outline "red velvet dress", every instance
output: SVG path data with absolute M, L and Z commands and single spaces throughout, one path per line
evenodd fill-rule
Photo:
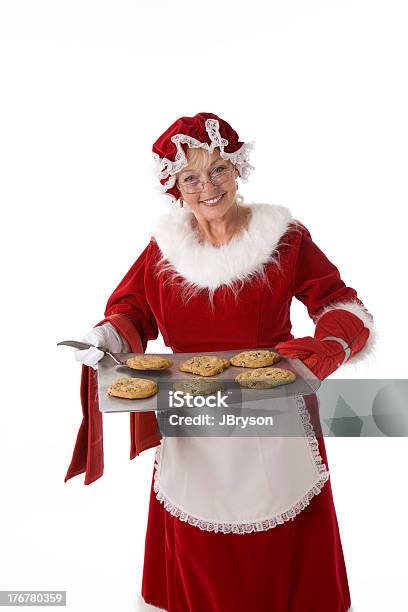
M 108 300 L 104 321 L 110 320 L 128 341 L 133 351 L 139 350 L 134 333 L 136 329 L 144 351 L 148 340 L 156 339 L 160 330 L 166 344 L 175 352 L 235 350 L 246 348 L 273 348 L 278 342 L 291 339 L 290 305 L 294 296 L 304 303 L 311 318 L 315 319 L 323 308 L 339 302 L 350 303 L 355 313 L 360 307 L 363 320 L 365 310 L 354 289 L 345 285 L 337 269 L 316 245 L 304 225 L 294 220 L 285 207 L 253 204 L 250 225 L 240 236 L 221 248 L 201 244 L 194 233 L 188 212 L 175 211 L 162 218 L 146 247 Z M 296 517 L 270 529 L 246 534 L 210 532 L 191 525 L 170 513 L 156 497 L 153 474 L 147 530 L 142 588 L 145 603 L 173 612 L 346 612 L 350 606 L 350 595 L 330 480 Z M 329 468 L 321 430 L 316 395 L 305 397 L 323 463 Z M 145 428 L 145 441 L 140 443 L 139 451 L 158 444 L 161 438 L 153 422 L 154 413 L 138 415 L 140 428 Z M 75 456 L 68 477 L 75 475 Z
M 142 593 L 144 601 L 171 612 L 343 612 L 350 609 L 350 597 L 346 569 L 331 488 L 330 479 L 321 491 L 297 517 L 267 531 L 249 533 L 244 535 L 206 532 L 184 522 L 167 512 L 156 498 L 152 484 L 146 538 Z M 318 411 L 314 396 L 307 396 L 309 412 L 318 424 Z M 328 468 L 323 436 L 318 436 L 320 454 Z

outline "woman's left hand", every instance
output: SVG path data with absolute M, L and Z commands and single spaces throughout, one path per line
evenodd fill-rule
M 317 322 L 315 330 L 315 337 L 309 336 L 278 343 L 275 347 L 277 351 L 291 358 L 299 358 L 321 380 L 327 377 L 341 366 L 346 359 L 345 347 L 347 351 L 347 359 L 362 349 L 367 342 L 370 332 L 361 319 L 354 314 L 338 307 L 323 314 Z M 336 340 L 325 339 L 331 336 L 340 339 Z
M 290 358 L 298 358 L 321 380 L 327 377 L 341 366 L 345 357 L 345 353 L 341 345 L 337 341 L 329 340 L 320 340 L 308 336 L 302 338 L 289 340 L 289 341 L 279 343 L 274 347 L 278 352 Z

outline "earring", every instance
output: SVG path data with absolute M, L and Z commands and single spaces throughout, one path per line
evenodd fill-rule
M 180 206 L 178 207 L 183 208 L 183 205 L 184 203 L 182 198 L 180 198 Z
M 236 180 L 236 189 L 238 189 L 238 183 Z

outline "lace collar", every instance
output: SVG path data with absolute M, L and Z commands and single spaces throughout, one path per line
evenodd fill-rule
M 192 225 L 193 213 L 189 207 L 171 209 L 172 211 L 159 217 L 152 232 L 152 236 L 161 250 L 163 263 L 167 261 L 166 268 L 172 270 L 196 287 L 202 289 L 207 288 L 213 291 L 223 285 L 231 285 L 237 281 L 243 282 L 263 270 L 264 264 L 277 260 L 276 248 L 281 238 L 294 220 L 288 208 L 280 205 L 260 204 L 240 204 L 251 209 L 252 213 L 246 228 L 235 234 L 228 243 L 220 246 L 215 246 L 208 242 L 201 242 Z

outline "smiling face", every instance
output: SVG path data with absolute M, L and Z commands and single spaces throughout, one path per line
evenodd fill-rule
M 236 179 L 240 174 L 231 162 L 222 159 L 219 152 L 219 148 L 215 148 L 212 154 L 201 148 L 188 148 L 186 153 L 188 164 L 184 169 L 177 174 L 177 183 L 183 199 L 191 208 L 196 217 L 211 220 L 223 216 L 236 205 Z M 195 193 L 188 193 L 188 185 L 197 178 L 206 182 L 202 191 Z M 221 184 L 215 185 L 210 182 L 210 177 L 214 177 L 227 170 L 233 170 L 226 174 Z

